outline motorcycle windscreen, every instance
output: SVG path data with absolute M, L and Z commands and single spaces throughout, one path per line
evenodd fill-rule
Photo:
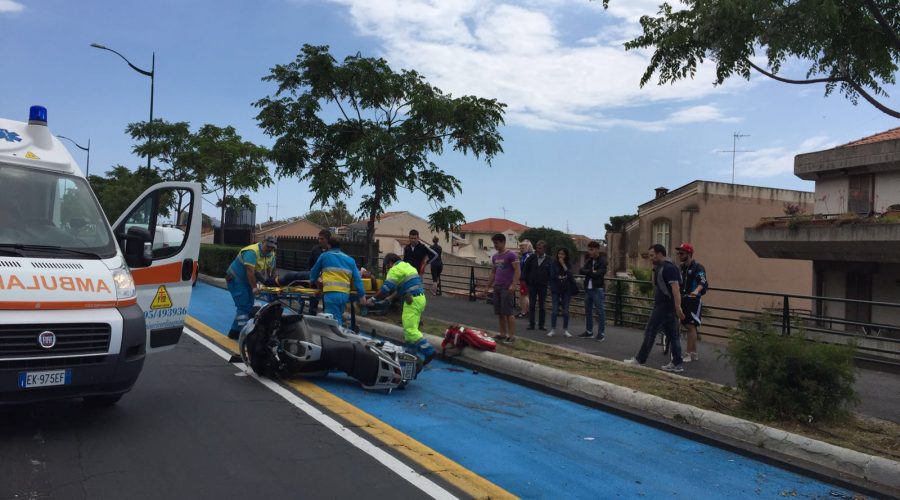
M 179 341 L 190 302 L 193 281 L 196 276 L 195 267 L 199 254 L 202 220 L 201 186 L 197 183 L 179 182 L 164 182 L 150 187 L 124 212 L 113 227 L 118 238 L 124 236 L 132 226 L 146 229 L 152 236 L 152 264 L 148 267 L 131 269 L 136 288 L 138 303 L 144 314 L 147 331 L 147 352 L 155 352 L 172 348 Z

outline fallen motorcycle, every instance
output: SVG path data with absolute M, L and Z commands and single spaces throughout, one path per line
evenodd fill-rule
M 298 314 L 277 300 L 261 306 L 243 329 L 238 340 L 240 356 L 244 363 L 261 376 L 287 378 L 305 375 L 325 375 L 332 371 L 341 371 L 359 381 L 364 389 L 390 391 L 396 388 L 403 389 L 410 381 L 415 379 L 421 367 L 418 357 L 405 351 L 395 344 L 362 336 L 340 326 L 334 319 L 326 315 L 315 316 Z

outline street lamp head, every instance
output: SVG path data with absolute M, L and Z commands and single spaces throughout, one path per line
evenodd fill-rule
M 96 43 L 92 43 L 90 46 L 95 48 L 102 49 L 107 49 L 107 47 L 101 44 Z

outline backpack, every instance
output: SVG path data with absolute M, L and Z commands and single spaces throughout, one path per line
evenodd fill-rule
M 446 351 L 448 346 L 459 349 L 469 346 L 482 350 L 495 351 L 496 347 L 496 341 L 483 331 L 461 326 L 457 324 L 454 324 L 449 326 L 445 332 L 443 341 L 441 345 L 442 351 Z

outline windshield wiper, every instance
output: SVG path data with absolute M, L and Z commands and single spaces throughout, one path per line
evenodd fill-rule
M 102 260 L 101 256 L 93 252 L 86 251 L 68 248 L 59 246 L 47 245 L 8 243 L 0 243 L 0 249 L 7 249 L 9 248 L 17 250 L 37 250 L 42 251 L 65 252 L 87 256 L 100 260 Z
M 3 253 L 8 255 L 19 256 L 19 257 L 24 256 L 18 250 L 14 249 L 2 248 L 4 245 L 0 244 L 0 252 L 4 252 Z

